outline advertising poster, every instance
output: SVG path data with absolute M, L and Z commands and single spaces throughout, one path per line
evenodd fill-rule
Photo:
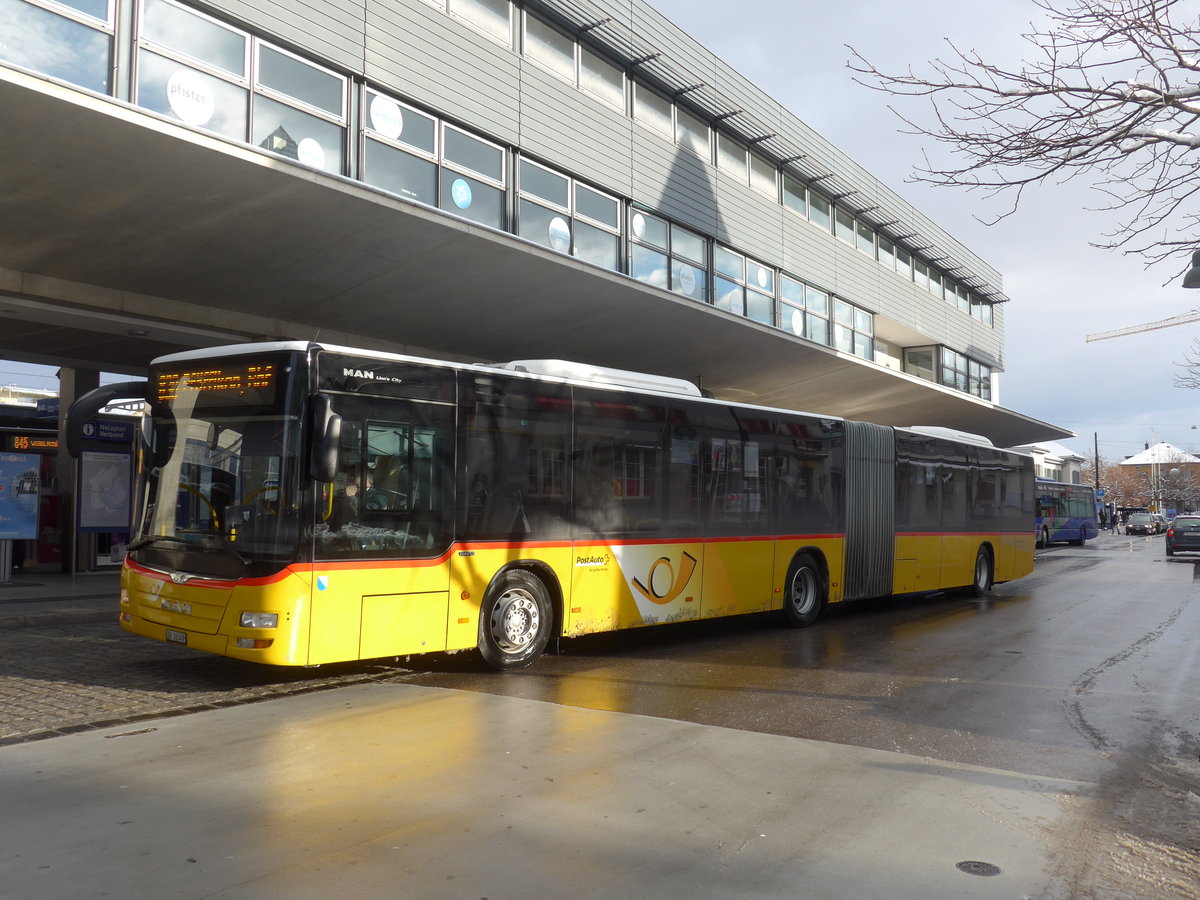
M 22 540 L 35 539 L 38 534 L 37 523 L 40 495 L 40 457 L 35 454 L 0 453 L 0 540 Z
M 84 451 L 79 458 L 79 531 L 126 532 L 130 528 L 131 458 L 130 453 Z

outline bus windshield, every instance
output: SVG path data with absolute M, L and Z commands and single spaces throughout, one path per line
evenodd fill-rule
M 286 355 L 264 359 L 208 361 L 194 372 L 185 367 L 159 368 L 151 373 L 151 411 L 143 426 L 146 459 L 140 481 L 143 512 L 129 546 L 137 561 L 203 575 L 232 578 L 266 573 L 295 558 L 300 531 L 299 486 L 301 451 L 297 392 L 288 390 L 291 361 Z

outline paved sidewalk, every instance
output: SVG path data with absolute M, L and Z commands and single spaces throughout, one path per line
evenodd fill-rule
M 118 611 L 119 585 L 119 567 L 113 566 L 93 572 L 79 572 L 74 575 L 58 572 L 15 570 L 9 584 L 0 584 L 0 629 L 6 629 L 67 623 L 115 620 Z

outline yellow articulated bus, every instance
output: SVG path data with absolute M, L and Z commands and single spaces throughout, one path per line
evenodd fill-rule
M 122 575 L 119 622 L 129 632 L 218 654 L 275 665 L 305 665 L 475 648 L 490 667 L 507 670 L 532 664 L 554 636 L 568 637 L 662 623 L 771 611 L 792 626 L 810 626 L 830 602 L 959 588 L 981 594 L 1033 569 L 1035 488 L 1031 458 L 941 429 L 901 429 L 713 400 L 685 381 L 554 361 L 527 361 L 498 366 L 464 365 L 309 343 L 247 344 L 165 356 L 152 363 L 148 382 L 104 387 L 75 403 L 69 416 L 68 443 L 77 452 L 83 422 L 109 399 L 144 397 L 133 530 Z

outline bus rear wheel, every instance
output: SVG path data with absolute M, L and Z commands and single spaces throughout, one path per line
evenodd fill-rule
M 553 621 L 550 599 L 543 581 L 523 570 L 513 570 L 503 574 L 490 588 L 480 611 L 478 649 L 485 663 L 491 668 L 502 671 L 523 668 L 532 664 L 543 652 L 548 642 Z
M 970 595 L 979 598 L 986 596 L 993 586 L 993 569 L 991 555 L 986 547 L 980 547 L 975 561 L 973 583 L 968 590 Z
M 784 587 L 783 619 L 786 624 L 792 627 L 806 627 L 815 623 L 823 612 L 826 602 L 825 581 L 820 567 L 812 556 L 806 553 L 796 557 L 789 568 Z

